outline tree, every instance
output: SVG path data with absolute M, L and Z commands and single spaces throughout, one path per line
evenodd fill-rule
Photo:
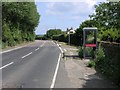
M 101 40 L 109 41 L 113 42 L 112 41 L 120 42 L 120 35 L 117 35 L 120 34 L 120 29 L 119 31 L 120 27 L 120 2 L 108 2 L 106 3 L 100 3 L 99 5 L 95 5 L 95 7 L 96 9 L 94 14 L 92 15 L 90 15 L 91 20 L 95 21 L 96 23 L 97 21 L 97 27 L 99 31 L 99 35 Z M 114 32 L 114 34 L 112 34 L 113 32 Z M 115 33 L 119 33 L 117 34 L 115 34 Z
M 82 22 L 79 27 L 79 28 L 76 29 L 76 31 L 75 35 L 78 39 L 77 38 L 78 43 L 81 43 L 77 45 L 82 45 L 83 41 L 83 28 L 86 27 L 98 27 L 99 25 L 99 23 L 94 20 L 87 20 L 83 22 Z M 78 40 L 79 40 L 79 41 L 78 42 Z
M 64 32 L 60 29 L 51 29 L 47 31 L 46 35 L 48 39 L 52 39 L 54 35 L 59 35 L 63 33 Z
M 10 40 L 12 39 L 11 44 L 12 47 L 13 44 L 12 43 L 19 43 L 23 41 L 33 41 L 35 38 L 35 32 L 34 34 L 35 28 L 38 24 L 40 16 L 37 11 L 37 10 L 36 6 L 34 2 L 3 2 L 2 5 L 2 26 L 3 24 L 2 29 L 2 35 L 3 39 L 1 40 L 5 43 L 8 42 L 9 44 Z M 8 31 L 9 29 L 9 32 L 6 33 L 6 31 Z M 11 38 L 11 39 L 7 40 L 9 39 L 7 38 Z M 7 35 L 8 34 L 10 35 Z
M 96 13 L 92 15 L 90 15 L 91 18 L 96 21 L 99 22 L 100 26 L 102 26 L 103 28 L 103 26 L 107 28 L 112 28 L 110 27 L 115 28 L 120 28 L 120 16 L 119 18 L 120 14 L 120 2 L 109 2 L 107 3 L 100 3 L 99 5 L 95 5 L 96 10 L 95 11 Z

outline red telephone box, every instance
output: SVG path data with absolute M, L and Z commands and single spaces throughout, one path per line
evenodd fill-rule
M 95 27 L 86 27 L 84 28 L 83 29 L 83 47 L 84 45 L 83 55 L 84 59 L 86 56 L 85 55 L 85 51 L 86 47 L 89 47 L 94 49 L 92 50 L 96 50 L 97 46 L 97 28 Z M 93 36 L 92 40 L 94 41 L 89 42 L 86 41 L 89 40 L 90 41 L 89 38 L 90 40 L 89 36 L 91 36 Z M 87 35 L 89 34 L 89 35 L 88 37 Z

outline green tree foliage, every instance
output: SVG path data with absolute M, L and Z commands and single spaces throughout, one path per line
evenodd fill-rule
M 117 3 L 111 2 L 107 2 L 109 3 L 100 3 L 99 5 L 95 5 L 95 13 L 92 15 L 88 15 L 90 16 L 90 20 L 87 20 L 81 23 L 79 27 L 76 31 L 76 35 L 81 41 L 83 38 L 83 28 L 86 27 L 97 27 L 98 29 L 98 34 L 99 34 L 98 36 L 100 40 L 107 41 L 116 42 L 120 42 L 120 2 L 115 2 Z
M 64 33 L 59 35 L 54 35 L 52 39 L 55 40 L 57 40 L 61 42 L 66 42 L 67 43 L 68 42 L 68 38 L 67 34 Z
M 64 32 L 60 29 L 51 29 L 47 31 L 46 36 L 48 39 L 52 39 L 54 35 L 59 35 L 63 33 Z
M 86 27 L 97 27 L 98 29 L 98 40 L 108 41 L 113 42 L 120 42 L 120 29 L 119 31 L 120 27 L 120 2 L 115 2 L 117 3 L 111 2 L 107 2 L 109 3 L 100 3 L 99 5 L 95 5 L 95 13 L 92 15 L 88 15 L 90 16 L 90 20 L 87 20 L 81 23 L 79 27 L 79 28 L 76 29 L 76 33 L 72 35 L 71 36 L 71 43 L 75 45 L 81 45 L 82 47 L 83 37 L 83 28 Z M 54 39 L 58 39 L 59 41 L 60 37 L 61 36 L 62 36 L 62 38 L 64 38 L 65 40 L 63 40 L 61 41 L 66 41 L 66 40 L 67 39 L 65 38 L 64 37 L 64 35 L 59 35 L 58 37 L 58 35 L 56 36 L 55 34 Z M 91 39 L 88 40 L 91 41 L 92 41 L 92 37 Z M 90 37 L 92 36 L 94 35 L 90 35 Z M 48 36 L 50 36 L 49 34 Z
M 35 28 L 38 24 L 39 19 L 40 15 L 38 14 L 36 6 L 34 2 L 3 2 L 2 5 L 2 35 L 3 39 L 2 40 L 4 44 L 5 42 L 8 46 L 12 46 L 18 43 L 20 43 L 24 41 L 31 41 L 35 40 L 35 32 L 34 34 Z
M 99 30 L 99 36 L 101 37 L 99 37 L 101 40 L 108 41 L 120 42 L 120 2 L 109 2 L 107 3 L 100 3 L 100 4 L 95 6 L 96 10 L 95 11 L 96 13 L 92 15 L 90 15 L 90 17 L 92 20 L 97 22 L 97 27 Z
M 100 26 L 102 26 L 103 28 L 103 26 L 107 28 L 112 28 L 110 27 L 115 28 L 120 28 L 120 16 L 119 18 L 120 14 L 120 2 L 110 2 L 106 3 L 100 3 L 99 5 L 95 5 L 96 11 L 95 9 L 96 13 L 92 15 L 89 16 L 92 18 L 92 19 L 98 22 L 99 22 Z
M 77 45 L 82 45 L 83 41 L 83 28 L 86 27 L 97 27 L 98 25 L 98 23 L 96 21 L 92 20 L 87 20 L 83 22 L 82 22 L 79 27 L 79 28 L 76 29 L 76 33 L 75 33 L 78 41 L 79 40 L 78 44 L 79 43 L 81 43 Z
M 46 40 L 45 35 L 36 35 L 35 39 L 38 40 Z

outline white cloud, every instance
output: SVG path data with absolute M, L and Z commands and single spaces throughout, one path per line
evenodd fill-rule
M 35 0 L 35 2 L 85 2 L 85 0 Z M 93 1 L 102 2 L 107 0 L 95 0 Z M 92 1 L 94 0 L 90 0 L 88 1 Z
M 88 4 L 88 8 L 89 6 L 90 8 L 94 6 L 97 2 L 96 0 L 85 0 L 84 2 Z
M 104 2 L 107 0 L 101 0 L 103 1 L 99 0 L 69 0 L 69 2 L 65 0 L 57 0 L 59 1 L 53 0 L 57 2 L 49 2 L 47 5 L 46 14 L 49 15 L 56 15 L 56 16 L 60 15 L 60 17 L 64 16 L 68 16 L 68 18 L 71 14 L 72 17 L 70 18 L 76 19 L 80 19 L 82 17 L 86 17 L 84 16 L 88 17 L 90 14 L 94 13 L 94 5 L 98 3 L 99 2 Z
M 88 19 L 88 16 L 94 12 L 94 9 L 93 8 L 96 3 L 96 1 L 92 0 L 86 0 L 83 2 L 52 2 L 47 4 L 46 14 L 49 15 L 53 15 L 61 17 L 59 18 L 69 19 L 67 18 L 75 20 L 79 20 L 83 17 L 87 17 Z
M 57 3 L 59 2 L 55 3 L 48 3 L 46 12 L 47 14 L 60 15 L 69 14 L 76 15 L 74 14 L 79 14 L 84 15 L 82 14 L 87 14 L 92 11 L 95 1 L 94 3 L 90 2 L 92 3 L 84 2 L 69 2 L 67 3 L 63 2 Z

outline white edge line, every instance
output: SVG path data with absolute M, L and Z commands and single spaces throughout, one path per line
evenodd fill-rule
M 33 53 L 31 52 L 26 55 L 21 58 L 24 58 L 28 56 Z
M 62 54 L 63 54 L 64 51 L 62 49 L 59 45 L 58 42 L 56 45 L 58 46 Z
M 22 46 L 21 47 L 17 47 L 12 49 L 0 52 L 0 54 L 1 54 L 12 51 L 18 49 L 22 48 L 27 46 L 29 44 Z M 30 44 L 32 44 L 31 42 Z
M 64 51 L 62 49 L 57 42 L 56 44 L 60 50 L 63 55 L 63 53 Z
M 36 51 L 40 49 L 38 48 L 36 49 L 34 50 Z
M 58 71 L 60 62 L 61 56 L 61 54 L 59 54 L 59 56 L 57 64 L 54 75 L 52 81 L 50 88 L 54 88 L 55 83 Z
M 63 51 L 61 47 L 58 48 L 62 51 L 60 52 L 63 53 Z
M 26 46 L 21 46 L 23 47 L 19 47 L 12 49 L 0 52 L 0 54 L 12 51 L 18 49 L 25 47 Z
M 15 62 L 10 62 L 12 63 L 7 64 L 0 68 L 1 69 L 2 69 L 14 63 Z
M 63 51 L 61 47 L 60 47 L 58 43 L 57 45 L 59 48 L 61 52 L 62 54 L 63 52 Z

